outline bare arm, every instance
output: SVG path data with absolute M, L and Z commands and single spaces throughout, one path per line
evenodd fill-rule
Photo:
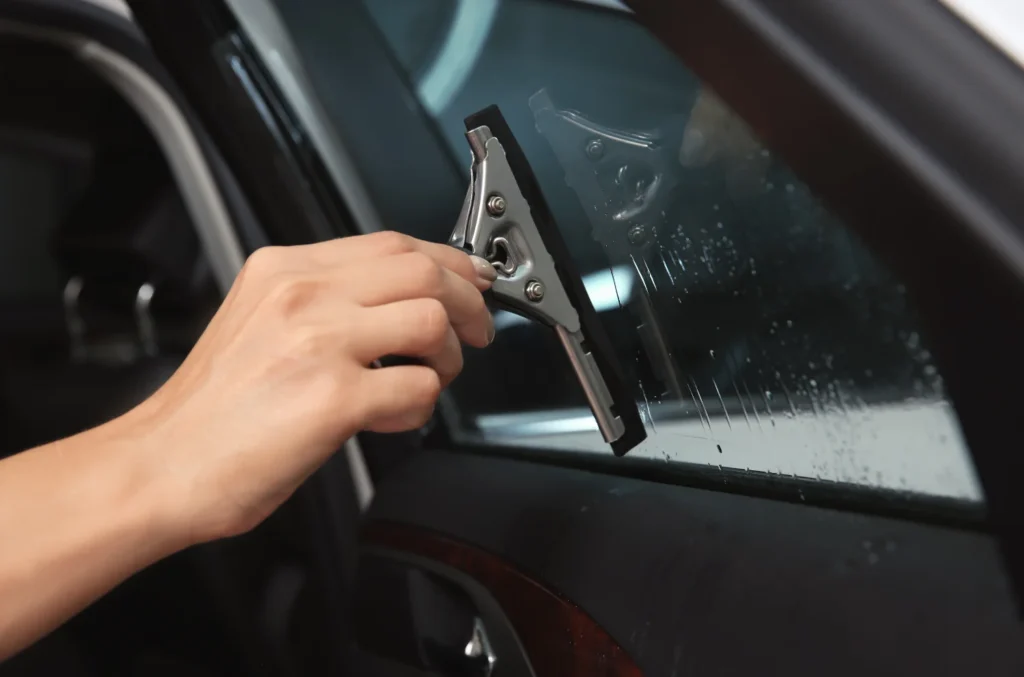
M 153 491 L 155 485 L 141 463 L 129 437 L 123 435 L 114 424 L 0 460 L 0 661 L 7 658 L 95 600 L 134 572 L 188 544 L 159 513 L 161 502 Z
M 180 369 L 157 393 L 127 415 L 86 433 L 0 461 L 0 661 L 25 647 L 137 571 L 188 545 L 248 531 L 268 516 L 349 437 L 359 431 L 392 432 L 419 428 L 431 415 L 439 393 L 462 369 L 461 342 L 483 348 L 493 339 L 494 326 L 480 294 L 496 276 L 490 265 L 446 246 L 424 243 L 391 232 L 300 247 L 266 249 L 251 257 L 220 309 Z M 370 365 L 387 354 L 417 357 L 423 363 L 374 369 Z

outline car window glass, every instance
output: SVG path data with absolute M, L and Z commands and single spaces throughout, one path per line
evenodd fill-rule
M 541 0 L 449 0 L 428 3 L 364 0 L 455 156 L 469 165 L 462 118 L 488 105 L 498 104 L 531 162 L 635 391 L 650 436 L 634 456 L 974 500 L 982 498 L 954 413 L 904 288 L 730 109 L 626 13 L 588 3 Z M 497 342 L 486 351 L 469 353 L 464 374 L 452 387 L 452 415 L 457 438 L 468 442 L 608 453 L 554 335 L 514 315 L 497 313 Z M 414 42 L 424 37 L 415 27 L 431 25 L 432 46 Z

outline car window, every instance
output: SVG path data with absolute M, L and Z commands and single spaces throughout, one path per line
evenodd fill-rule
M 470 167 L 462 118 L 488 105 L 498 104 L 531 162 L 635 392 L 650 437 L 633 456 L 979 501 L 981 493 L 953 410 L 905 289 L 731 110 L 625 12 L 588 3 L 545 0 L 363 0 L 455 156 Z M 456 437 L 464 442 L 608 453 L 557 340 L 544 328 L 503 312 L 496 314 L 497 340 L 487 351 L 469 353 L 463 376 L 452 386 L 452 415 Z

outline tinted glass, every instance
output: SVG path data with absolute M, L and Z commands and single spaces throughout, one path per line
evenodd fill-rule
M 532 164 L 629 377 L 649 430 L 649 439 L 633 455 L 977 500 L 981 497 L 957 422 L 904 288 L 747 127 L 628 14 L 587 3 L 538 0 L 364 0 L 455 156 L 469 166 L 462 118 L 490 104 L 498 103 Z M 500 312 L 495 346 L 468 357 L 466 371 L 453 387 L 457 434 L 468 441 L 608 453 L 556 338 L 542 327 Z

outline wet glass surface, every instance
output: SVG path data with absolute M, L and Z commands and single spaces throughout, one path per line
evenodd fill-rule
M 951 406 L 904 289 L 751 131 L 628 14 L 578 3 L 537 0 L 365 0 L 455 156 L 469 164 L 462 117 L 496 102 L 531 162 L 634 389 L 650 436 L 634 455 L 979 500 L 981 495 Z M 577 382 L 553 334 L 518 317 L 500 313 L 495 346 L 468 356 L 466 370 L 453 387 L 462 436 L 480 441 L 606 453 Z

